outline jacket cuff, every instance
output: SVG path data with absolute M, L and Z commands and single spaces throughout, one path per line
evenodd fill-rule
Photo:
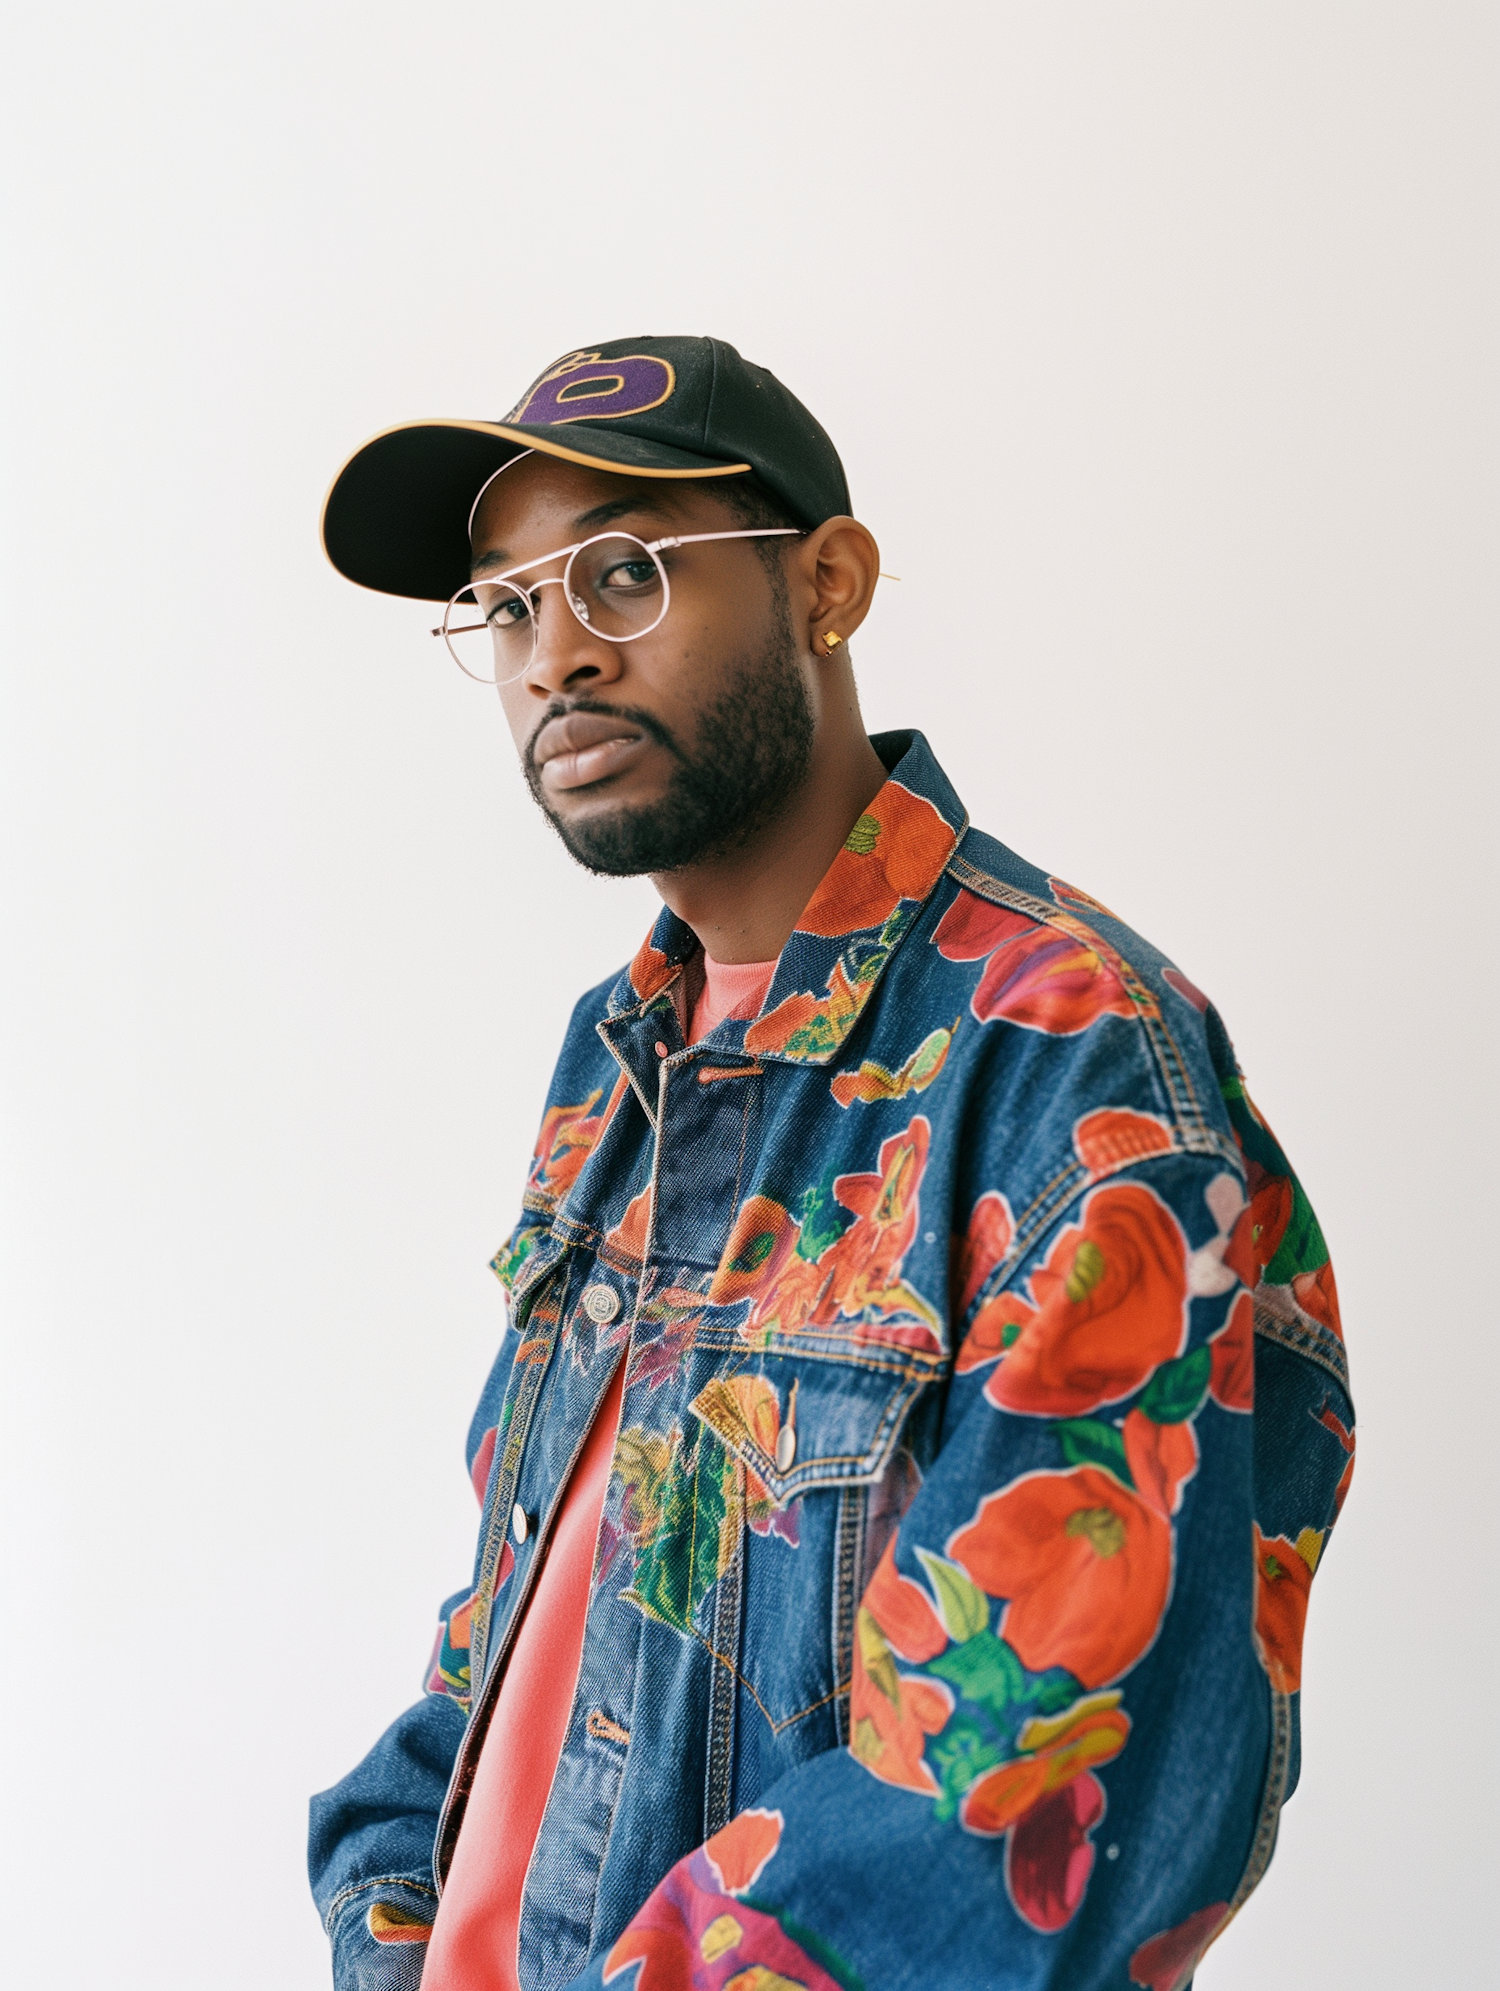
M 327 1924 L 332 1946 L 334 1991 L 416 1991 L 420 1984 L 428 1940 L 438 1901 L 431 1885 L 398 1876 L 378 1878 L 348 1889 L 331 1904 Z

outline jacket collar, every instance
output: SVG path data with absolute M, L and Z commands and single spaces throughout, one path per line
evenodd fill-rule
M 822 1065 L 830 1061 L 848 1037 L 897 948 L 936 886 L 968 823 L 963 806 L 919 731 L 875 735 L 872 743 L 891 774 L 838 852 L 781 953 L 762 1010 L 752 1021 L 721 1023 L 710 1039 L 717 1049 L 788 1063 Z M 665 906 L 633 961 L 610 994 L 605 1028 L 632 1015 L 666 1018 L 673 1012 L 673 989 L 698 944 L 692 929 Z

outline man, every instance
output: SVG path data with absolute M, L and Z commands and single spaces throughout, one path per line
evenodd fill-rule
M 489 1991 L 574 1985 L 760 1991 L 902 1986 L 1179 1987 L 1263 1873 L 1296 1768 L 1301 1639 L 1310 1581 L 1349 1481 L 1354 1437 L 1333 1278 L 1315 1216 L 1244 1087 L 1222 1024 L 1194 985 L 1098 903 L 975 830 L 919 733 L 865 736 L 849 656 L 879 576 L 831 441 L 787 389 L 719 340 L 639 338 L 568 353 L 503 421 L 410 425 L 375 438 L 339 473 L 324 516 L 329 557 L 360 584 L 445 604 L 438 638 L 471 675 L 497 684 L 533 794 L 576 859 L 600 873 L 651 873 L 666 907 L 629 968 L 579 1000 L 559 1059 L 517 1225 L 495 1259 L 510 1323 L 469 1437 L 469 1464 L 483 1512 L 472 1584 L 447 1602 L 426 1692 L 343 1783 L 314 1801 L 310 1864 L 340 1987 Z

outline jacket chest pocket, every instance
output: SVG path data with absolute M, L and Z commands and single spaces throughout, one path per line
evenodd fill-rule
M 810 1750 L 838 1740 L 839 1700 L 847 1693 L 854 1616 L 866 1558 L 865 1539 L 871 1505 L 888 1505 L 893 1483 L 913 1473 L 901 1440 L 915 1402 L 937 1369 L 903 1362 L 853 1363 L 768 1352 L 742 1368 L 725 1366 L 706 1380 L 691 1401 L 690 1411 L 726 1454 L 740 1516 L 740 1578 L 737 1670 L 741 1684 L 774 1736 L 802 1723 Z

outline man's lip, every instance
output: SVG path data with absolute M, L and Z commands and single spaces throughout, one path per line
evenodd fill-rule
M 546 786 L 551 789 L 575 789 L 620 772 L 648 743 L 639 726 L 625 719 L 606 714 L 581 711 L 562 715 L 544 724 L 533 746 L 533 761 Z

